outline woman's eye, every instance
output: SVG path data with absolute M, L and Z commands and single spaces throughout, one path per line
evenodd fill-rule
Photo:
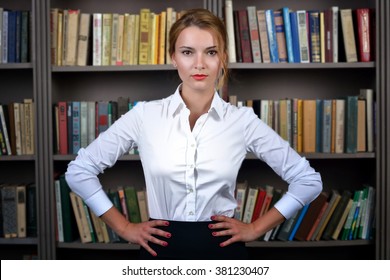
M 217 51 L 216 50 L 212 50 L 207 53 L 212 56 L 213 56 L 217 54 Z
M 190 55 L 192 52 L 188 50 L 186 50 L 181 52 L 185 55 Z

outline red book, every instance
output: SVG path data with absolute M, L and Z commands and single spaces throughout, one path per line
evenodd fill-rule
M 325 62 L 333 62 L 333 23 L 332 10 L 327 8 L 324 12 L 324 17 L 325 37 Z
M 252 216 L 251 222 L 254 222 L 260 215 L 261 210 L 263 205 L 266 194 L 266 193 L 265 189 L 261 188 L 259 188 L 258 196 L 256 202 L 254 210 Z
M 252 55 L 250 38 L 249 27 L 248 18 L 246 9 L 244 9 L 238 11 L 238 18 L 240 34 L 240 38 L 242 54 L 242 58 L 244 63 L 249 63 L 253 62 Z
M 367 8 L 359 8 L 355 10 L 356 16 L 358 40 L 359 61 L 362 62 L 368 62 L 372 60 L 371 55 L 371 41 L 370 34 L 371 26 L 370 28 L 371 23 L 370 18 L 370 10 Z
M 63 102 L 61 101 L 59 102 L 58 103 L 58 111 L 59 117 L 58 115 L 59 125 L 59 154 L 64 155 L 68 154 L 68 141 L 67 114 L 67 102 Z

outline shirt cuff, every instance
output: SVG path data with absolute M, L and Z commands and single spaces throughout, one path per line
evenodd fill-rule
M 284 216 L 286 220 L 294 216 L 296 212 L 297 212 L 304 206 L 299 201 L 287 193 L 279 200 L 279 201 L 275 203 L 274 207 Z
M 100 216 L 110 209 L 113 205 L 113 204 L 104 191 L 105 190 L 100 190 L 86 200 L 85 201 L 85 202 L 90 209 L 96 214 L 94 215 Z

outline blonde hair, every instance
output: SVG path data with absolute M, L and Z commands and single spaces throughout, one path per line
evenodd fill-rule
M 216 39 L 218 44 L 218 56 L 222 64 L 221 74 L 218 80 L 216 87 L 217 89 L 221 89 L 228 77 L 228 62 L 227 39 L 227 34 L 226 29 L 224 23 L 220 19 L 207 9 L 202 9 L 192 9 L 185 11 L 183 15 L 173 24 L 170 30 L 169 37 L 169 54 L 170 56 L 174 55 L 176 42 L 181 32 L 186 28 L 193 26 L 210 31 Z

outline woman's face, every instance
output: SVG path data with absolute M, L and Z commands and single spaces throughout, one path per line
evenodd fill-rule
M 183 30 L 180 34 L 175 45 L 175 51 L 172 56 L 172 62 L 177 67 L 179 75 L 183 83 L 183 88 L 189 88 L 192 90 L 200 92 L 210 91 L 214 91 L 216 81 L 219 76 L 221 69 L 221 62 L 218 53 L 218 48 L 217 41 L 209 30 L 202 29 L 192 26 Z

